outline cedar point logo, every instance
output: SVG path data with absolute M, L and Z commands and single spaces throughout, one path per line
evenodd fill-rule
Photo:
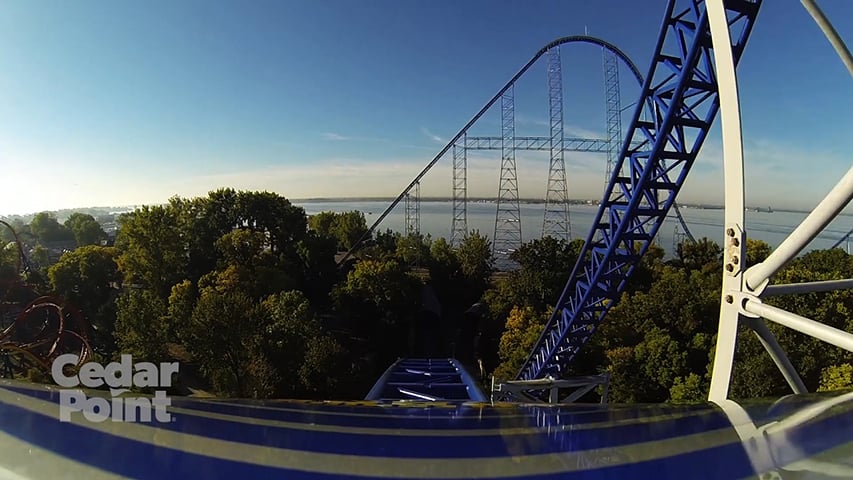
M 88 362 L 80 366 L 78 373 L 72 376 L 66 375 L 65 368 L 76 366 L 80 358 L 73 354 L 62 354 L 54 360 L 51 370 L 53 380 L 64 389 L 60 391 L 60 421 L 70 422 L 72 413 L 79 412 L 89 421 L 100 422 L 110 419 L 114 422 L 152 422 L 152 411 L 157 422 L 171 422 L 171 414 L 165 409 L 172 404 L 165 390 L 155 390 L 153 398 L 145 397 L 119 396 L 130 391 L 130 387 L 170 388 L 172 374 L 178 373 L 178 363 L 160 363 L 159 367 L 153 363 L 147 362 L 133 363 L 131 355 L 123 354 L 119 362 L 112 362 L 104 366 L 95 362 Z M 110 399 L 96 396 L 89 398 L 79 387 L 97 388 L 106 385 L 110 387 Z

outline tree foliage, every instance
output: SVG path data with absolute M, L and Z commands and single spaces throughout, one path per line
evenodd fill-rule
M 569 365 L 568 374 L 589 374 L 607 372 L 611 375 L 610 399 L 615 402 L 670 402 L 683 403 L 704 401 L 708 391 L 720 303 L 721 248 L 707 238 L 697 242 L 681 244 L 676 259 L 665 261 L 661 249 L 651 249 L 641 262 L 627 290 L 611 309 L 598 331 Z M 523 361 L 542 328 L 529 320 L 548 313 L 558 293 L 546 289 L 551 271 L 561 271 L 552 280 L 553 289 L 561 288 L 568 276 L 567 266 L 578 252 L 552 240 L 543 239 L 525 245 L 513 254 L 521 268 L 498 280 L 484 296 L 495 319 L 506 319 L 500 350 L 501 363 L 494 371 L 495 377 L 504 378 L 515 373 L 520 364 L 507 364 L 506 359 Z M 810 390 L 849 387 L 847 369 L 853 359 L 850 353 L 827 345 L 789 329 L 770 323 L 769 327 L 784 348 Z M 777 396 L 790 392 L 785 381 L 753 333 L 742 326 L 730 396 L 737 398 Z M 844 291 L 771 297 L 768 302 L 842 330 L 853 331 L 853 292 Z M 775 284 L 853 277 L 853 258 L 839 249 L 811 252 L 793 261 L 774 277 Z M 746 246 L 749 265 L 764 260 L 772 251 L 766 242 L 749 240 Z M 563 255 L 566 261 L 555 260 Z
M 74 236 L 73 232 L 63 225 L 59 223 L 54 214 L 47 212 L 40 212 L 34 216 L 29 225 L 31 233 L 42 243 L 49 242 L 67 241 L 74 240 Z
M 501 337 L 498 355 L 501 361 L 500 365 L 495 369 L 494 375 L 497 380 L 509 380 L 513 379 L 532 349 L 543 330 L 547 317 L 537 313 L 530 307 L 514 307 L 507 318 L 505 331 Z
M 367 225 L 363 212 L 357 211 L 353 211 L 338 213 L 326 211 L 311 216 L 308 222 L 310 228 L 320 235 L 335 239 L 339 250 L 349 250 L 367 231 Z
M 57 262 L 49 268 L 48 273 L 51 289 L 59 296 L 69 300 L 81 310 L 94 330 L 99 353 L 110 353 L 114 350 L 113 339 L 114 326 L 116 319 L 116 310 L 114 302 L 117 295 L 116 285 L 120 280 L 120 274 L 116 261 L 116 252 L 115 248 L 88 245 L 63 254 Z
M 495 273 L 490 239 L 474 231 L 454 247 L 444 239 L 382 231 L 343 270 L 336 267 L 335 253 L 351 247 L 368 229 L 361 212 L 323 212 L 310 217 L 279 194 L 220 189 L 198 198 L 173 198 L 165 205 L 141 208 L 120 217 L 116 248 L 96 246 L 104 234 L 92 216 L 74 213 L 63 226 L 50 213 L 37 214 L 31 225 L 19 225 L 42 242 L 73 239 L 82 247 L 62 256 L 47 272 L 51 289 L 80 306 L 95 328 L 96 349 L 107 356 L 120 350 L 154 362 L 178 356 L 199 370 L 203 382 L 219 395 L 255 397 L 361 397 L 389 363 L 405 355 L 451 355 L 480 360 L 500 380 L 513 378 L 530 352 L 574 268 L 584 242 L 567 242 L 548 237 L 528 242 L 511 254 L 519 269 Z M 610 399 L 616 402 L 696 402 L 706 398 L 719 313 L 722 250 L 715 242 L 703 239 L 678 247 L 676 258 L 666 259 L 662 248 L 651 244 L 620 299 L 606 299 L 611 310 L 597 332 L 573 359 L 565 375 L 610 373 Z M 811 390 L 851 388 L 853 355 L 774 324 L 768 324 Z M 787 393 L 785 382 L 753 333 L 742 327 L 731 397 L 761 397 Z M 853 329 L 853 293 L 846 291 L 772 297 L 767 302 L 849 332 Z M 792 261 L 772 279 L 776 284 L 853 277 L 853 258 L 840 249 L 812 252 Z M 15 245 L 0 248 L 0 280 L 15 280 Z M 772 252 L 765 242 L 747 240 L 747 266 L 763 260 Z
M 104 231 L 99 223 L 90 215 L 76 212 L 71 214 L 69 218 L 64 222 L 64 226 L 71 231 L 78 247 L 88 245 L 95 245 L 106 239 L 107 235 Z

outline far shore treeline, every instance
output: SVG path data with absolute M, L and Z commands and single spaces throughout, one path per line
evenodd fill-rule
M 137 361 L 178 361 L 182 366 L 175 393 L 207 392 L 220 396 L 266 398 L 361 399 L 392 361 L 402 357 L 456 357 L 488 385 L 493 374 L 499 381 L 513 378 L 539 335 L 572 270 L 583 243 L 547 237 L 528 242 L 511 255 L 519 267 L 509 273 L 495 273 L 489 238 L 474 231 L 455 247 L 442 238 L 378 231 L 352 259 L 339 268 L 335 260 L 368 230 L 363 212 L 322 212 L 311 217 L 280 194 L 221 189 L 199 198 L 173 198 L 165 205 L 140 207 L 117 217 L 111 230 L 89 214 L 75 213 L 62 223 L 48 211 L 35 215 L 29 223 L 13 222 L 31 266 L 26 280 L 40 293 L 60 295 L 80 308 L 93 328 L 90 337 L 98 359 L 109 362 L 128 352 Z M 569 369 L 568 376 L 609 372 L 611 402 L 697 402 L 707 395 L 718 320 L 722 263 L 720 246 L 705 238 L 679 245 L 672 259 L 665 260 L 662 249 L 653 245 L 630 280 L 628 289 Z M 853 354 L 776 325 L 769 325 L 811 391 L 853 387 Z M 755 336 L 742 329 L 731 392 L 733 399 L 789 394 L 786 383 Z M 842 291 L 771 297 L 765 301 L 846 331 L 853 331 L 853 291 Z M 853 258 L 841 249 L 811 251 L 793 261 L 774 277 L 775 283 L 853 278 Z M 0 247 L 0 283 L 16 282 L 18 249 L 4 228 Z M 772 249 L 767 243 L 751 240 L 747 244 L 748 265 L 765 259 Z M 29 371 L 31 380 L 48 380 L 41 372 Z

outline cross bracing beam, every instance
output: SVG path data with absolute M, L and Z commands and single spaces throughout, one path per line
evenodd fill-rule
M 478 382 L 456 359 L 422 359 L 406 358 L 394 362 L 377 381 L 364 399 L 373 401 L 390 400 L 462 401 L 484 402 L 489 400 L 481 389 Z
M 608 148 L 608 139 L 576 138 L 563 137 L 562 142 L 562 151 L 566 152 L 570 151 L 583 152 L 606 153 Z M 525 136 L 513 138 L 513 148 L 517 150 L 540 151 L 551 151 L 551 137 L 547 136 Z M 465 148 L 469 150 L 501 150 L 502 137 L 496 136 L 467 136 L 464 142 Z M 633 146 L 639 146 L 641 142 L 636 142 Z
M 366 240 L 371 237 L 376 229 L 403 199 L 406 195 L 439 161 L 449 150 L 463 138 L 477 121 L 514 86 L 515 82 L 525 74 L 543 55 L 551 49 L 558 46 L 571 43 L 585 43 L 599 46 L 611 51 L 625 63 L 636 78 L 642 79 L 642 76 L 637 68 L 627 55 L 614 45 L 601 39 L 586 35 L 573 35 L 559 38 L 542 47 L 490 100 L 458 131 L 409 184 L 376 219 L 363 235 L 356 241 L 347 253 L 338 260 L 338 265 L 343 265 L 352 255 L 356 251 L 361 248 Z M 512 149 L 519 150 L 523 148 L 514 148 L 517 140 L 513 139 Z M 502 137 L 497 137 L 499 146 Z M 465 140 L 466 147 L 469 140 Z M 542 150 L 549 150 L 548 146 Z M 502 148 L 498 146 L 495 150 Z
M 606 313 L 618 300 L 631 274 L 647 250 L 673 203 L 719 110 L 719 103 L 707 14 L 703 0 L 669 0 L 650 69 L 619 157 L 591 230 L 569 280 L 546 327 L 517 376 L 521 380 L 549 377 L 559 378 L 565 366 L 595 331 Z M 762 0 L 726 2 L 726 16 L 734 41 L 731 47 L 735 63 L 739 62 Z M 653 104 L 651 118 L 641 120 L 644 104 Z M 642 142 L 639 147 L 630 147 L 633 140 Z

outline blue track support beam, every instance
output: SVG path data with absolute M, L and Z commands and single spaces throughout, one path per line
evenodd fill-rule
M 595 331 L 609 309 L 618 301 L 630 276 L 647 250 L 676 198 L 719 109 L 708 22 L 703 0 L 671 1 L 668 5 L 652 62 L 629 130 L 592 228 L 570 278 L 544 331 L 516 377 L 522 380 L 561 376 L 563 369 Z M 759 9 L 761 0 L 726 1 L 735 62 L 739 62 Z M 651 119 L 641 119 L 644 105 L 653 104 Z M 642 142 L 640 147 L 632 148 L 631 143 L 637 139 Z
M 436 401 L 467 401 L 486 402 L 487 398 L 475 380 L 459 362 L 453 359 L 401 359 L 391 365 L 379 379 L 365 398 L 370 401 L 391 400 Z

